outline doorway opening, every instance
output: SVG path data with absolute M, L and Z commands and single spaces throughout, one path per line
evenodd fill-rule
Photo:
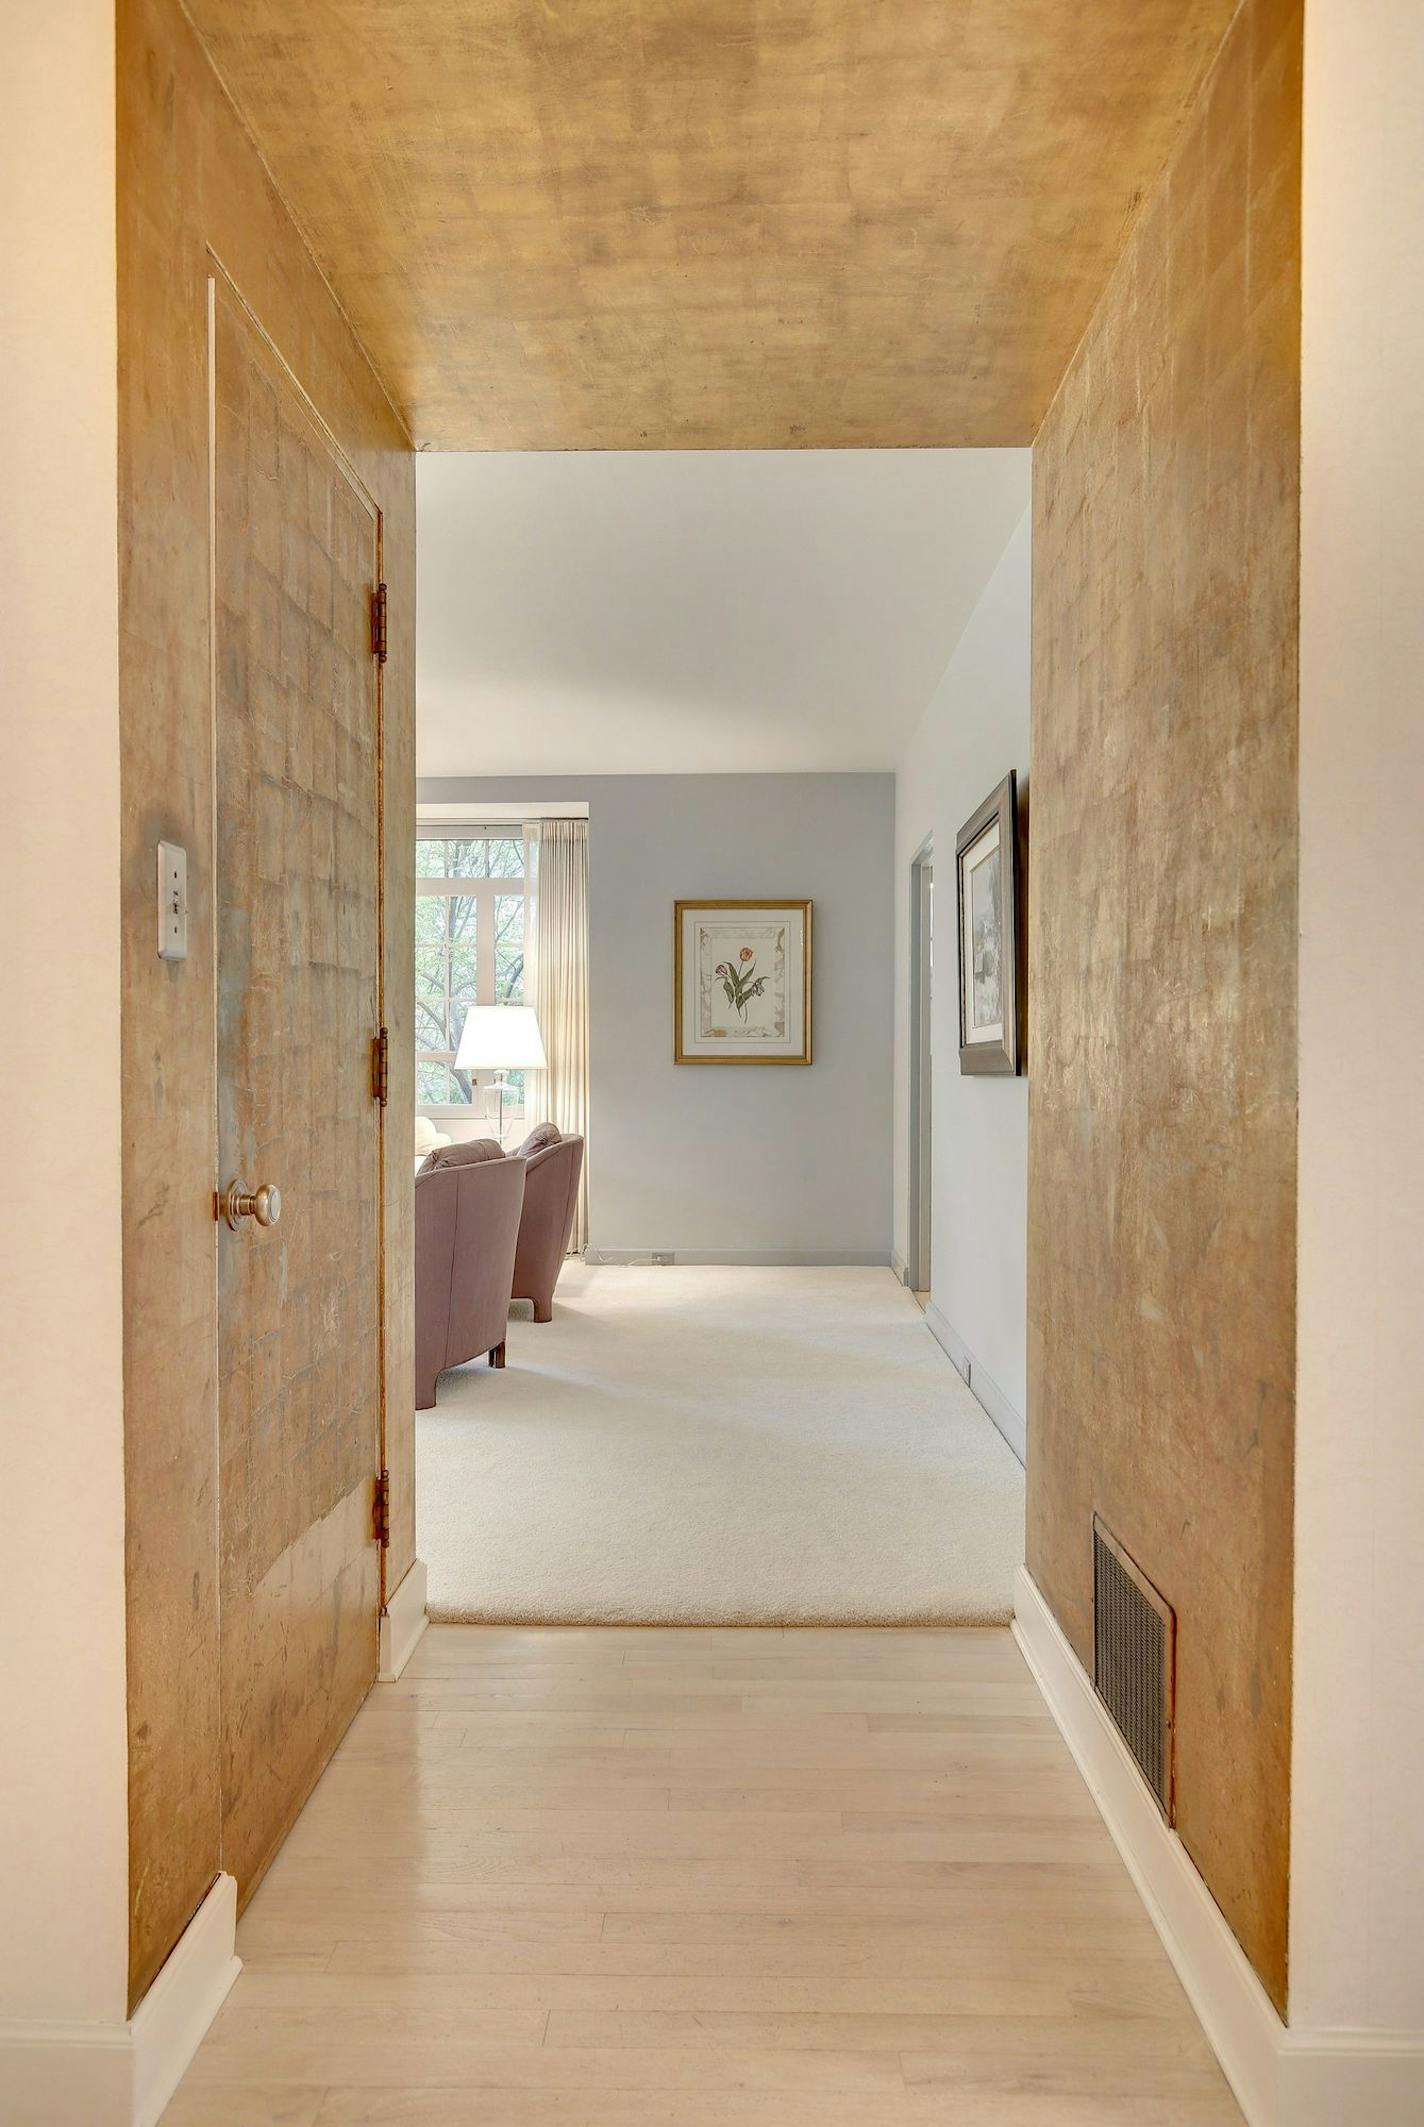
M 922 1307 L 928 1303 L 932 1271 L 932 1130 L 933 838 L 928 836 L 912 860 L 910 883 L 910 1071 L 907 1264 L 906 1281 Z

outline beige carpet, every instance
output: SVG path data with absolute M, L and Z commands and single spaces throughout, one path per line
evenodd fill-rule
M 442 1375 L 435 1410 L 419 1414 L 417 1440 L 418 1549 L 429 1570 L 429 1610 L 437 1619 L 484 1622 L 977 1623 L 1006 1621 L 1023 1541 L 1023 1478 L 1017 1461 L 933 1339 L 915 1302 L 886 1269 L 587 1268 L 574 1263 L 564 1275 L 552 1324 L 535 1326 L 522 1309 L 511 1321 L 505 1371 L 478 1364 Z

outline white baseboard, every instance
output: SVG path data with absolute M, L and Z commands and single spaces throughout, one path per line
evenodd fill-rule
M 1026 1428 L 1024 1418 L 974 1355 L 932 1299 L 924 1309 L 926 1323 L 980 1404 L 1022 1464 L 1026 1463 Z
M 924 1315 L 926 1325 L 967 1384 L 970 1379 L 972 1354 L 932 1299 L 925 1304 Z
M 1167 1827 L 1089 1679 L 1026 1569 L 1017 1576 L 1014 1635 L 1104 1819 L 1250 2127 L 1416 2127 L 1424 2118 L 1424 2034 L 1357 2031 L 1304 2031 L 1284 2025 L 1178 1837 Z
M 0 2121 L 22 2123 L 44 2123 L 44 2127 L 133 2127 L 133 2054 L 128 2025 L 69 2024 L 33 2022 L 0 2023 Z
M 1286 2030 L 1280 2070 L 1280 2127 L 1417 2127 L 1424 2118 L 1424 2033 L 1338 2030 L 1303 2032 Z
M 0 2024 L 0 2118 L 50 2127 L 155 2127 L 242 1966 L 235 1951 L 236 1879 L 220 1874 L 130 2020 L 113 2024 Z
M 130 2020 L 134 2062 L 133 2127 L 154 2127 L 242 1967 L 235 1950 L 237 1885 L 234 1876 L 221 1873 Z
M 781 1251 L 639 1250 L 586 1247 L 582 1260 L 592 1266 L 672 1266 L 705 1265 L 739 1267 L 887 1267 L 890 1261 L 888 1251 L 831 1250 L 822 1252 L 786 1250 Z
M 892 1250 L 890 1258 L 890 1266 L 897 1279 L 902 1285 L 908 1283 L 908 1268 L 905 1258 L 896 1250 Z
M 399 1678 L 428 1624 L 427 1601 L 427 1569 L 425 1563 L 416 1558 L 390 1597 L 379 1621 L 378 1658 L 378 1680 L 391 1683 Z
M 1169 1830 L 1087 1676 L 1027 1570 L 1017 1576 L 1014 1633 L 1057 1724 L 1063 1734 L 1251 2127 L 1277 2127 L 1276 2096 L 1277 2066 L 1284 2026 L 1177 1836 Z

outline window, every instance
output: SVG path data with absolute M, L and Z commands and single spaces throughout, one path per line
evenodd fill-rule
M 469 1109 L 475 1094 L 470 1073 L 456 1070 L 454 1060 L 465 1013 L 472 1004 L 522 1003 L 525 941 L 524 840 L 519 828 L 450 831 L 417 843 L 416 879 L 415 1026 L 418 1107 L 423 1111 L 460 1113 Z M 506 1081 L 515 1097 L 505 1111 L 513 1117 L 521 1114 L 522 1073 L 510 1072 Z

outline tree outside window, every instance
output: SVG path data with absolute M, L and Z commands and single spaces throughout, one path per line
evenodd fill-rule
M 526 903 L 523 834 L 493 827 L 418 839 L 416 857 L 415 1022 L 417 1105 L 422 1112 L 460 1114 L 470 1108 L 477 1093 L 469 1072 L 457 1070 L 454 1061 L 465 1013 L 472 1004 L 513 1004 L 523 1002 Z M 509 1073 L 506 1113 L 516 1118 L 522 1111 L 523 1073 Z

